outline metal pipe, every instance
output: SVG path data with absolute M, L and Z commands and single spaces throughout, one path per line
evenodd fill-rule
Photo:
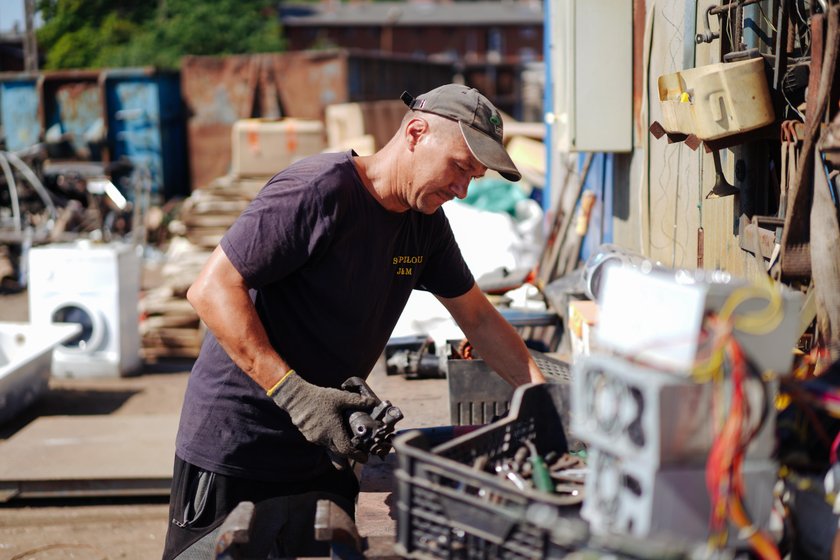
M 738 0 L 718 6 L 709 8 L 709 13 L 713 15 L 719 15 L 732 9 L 746 6 L 760 2 L 761 0 Z
M 21 160 L 18 156 L 10 152 L 5 152 L 5 155 L 9 162 L 20 171 L 23 176 L 27 179 L 44 203 L 50 214 L 51 219 L 55 220 L 57 216 L 57 211 L 48 192 L 43 185 L 40 180 L 26 163 Z
M 13 173 L 5 156 L 4 152 L 0 152 L 0 166 L 2 168 L 5 175 L 11 199 L 12 210 L 14 222 L 15 233 L 20 234 L 22 233 L 21 226 L 21 216 L 17 188 Z

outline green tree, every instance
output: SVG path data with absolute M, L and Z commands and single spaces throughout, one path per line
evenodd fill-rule
M 177 68 L 183 55 L 210 55 L 281 51 L 284 45 L 275 3 L 271 0 L 159 0 L 155 2 L 128 0 L 40 0 L 38 5 L 44 24 L 38 32 L 39 43 L 46 56 L 46 69 L 155 65 L 159 67 Z

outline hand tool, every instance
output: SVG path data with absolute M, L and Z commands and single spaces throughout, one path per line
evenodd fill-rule
M 551 493 L 556 489 L 547 466 L 544 460 L 539 454 L 533 442 L 529 440 L 525 440 L 526 445 L 530 451 L 530 463 L 532 466 L 532 480 L 535 487 L 539 490 Z

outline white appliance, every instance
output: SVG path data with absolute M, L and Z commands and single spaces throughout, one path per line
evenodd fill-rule
M 71 244 L 56 244 L 33 248 L 29 253 L 29 298 L 30 322 L 34 324 L 48 324 L 56 322 L 81 324 L 81 333 L 56 347 L 53 353 L 52 372 L 53 376 L 78 378 L 91 377 L 125 376 L 135 372 L 140 366 L 140 342 L 138 308 L 140 273 L 140 258 L 133 246 L 119 243 L 99 244 L 84 241 Z

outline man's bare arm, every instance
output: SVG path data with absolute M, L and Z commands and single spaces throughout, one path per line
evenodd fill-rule
M 247 284 L 221 248 L 217 247 L 187 292 L 187 299 L 230 357 L 245 373 L 266 390 L 271 389 L 290 368 L 272 347 L 249 294 Z
M 516 386 L 531 382 L 544 382 L 545 378 L 534 361 L 521 338 L 510 324 L 501 315 L 489 301 L 476 284 L 464 295 L 454 298 L 438 298 L 451 314 L 470 342 L 490 367 L 512 385 Z

